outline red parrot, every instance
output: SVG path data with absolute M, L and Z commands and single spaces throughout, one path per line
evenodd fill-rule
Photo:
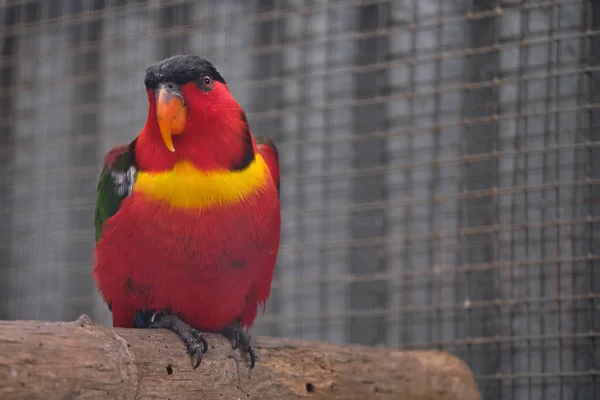
M 99 180 L 95 219 L 96 237 L 94 277 L 99 291 L 111 310 L 115 327 L 166 328 L 176 332 L 196 359 L 194 370 L 209 346 L 200 331 L 221 333 L 250 356 L 250 368 L 254 367 L 256 355 L 247 332 L 257 316 L 258 304 L 263 307 L 269 296 L 280 240 L 279 166 L 277 149 L 271 140 L 252 135 L 245 113 L 230 92 L 224 79 L 209 61 L 194 55 L 177 55 L 154 64 L 146 69 L 145 84 L 149 101 L 149 109 L 145 126 L 131 143 L 118 145 L 107 153 Z

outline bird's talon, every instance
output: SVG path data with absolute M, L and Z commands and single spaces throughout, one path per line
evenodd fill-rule
M 193 370 L 197 369 L 199 365 L 200 365 L 203 358 L 203 355 L 205 352 L 203 348 L 206 346 L 201 346 L 198 342 L 197 344 L 190 348 L 189 352 L 192 356 L 192 360 L 194 363 Z
M 239 330 L 235 329 L 233 332 L 232 343 L 232 349 L 237 349 L 239 344 L 240 339 L 240 335 Z
M 195 329 L 192 329 L 191 332 L 194 337 L 197 341 L 202 343 L 203 347 L 203 348 L 202 352 L 205 353 L 208 351 L 208 343 L 206 339 L 202 334 L 202 333 Z
M 185 344 L 194 364 L 194 369 L 198 368 L 201 362 L 203 354 L 208 351 L 208 342 L 198 330 L 191 327 L 175 315 L 161 311 L 153 312 L 149 318 L 147 326 L 149 328 L 166 328 L 176 333 Z M 197 359 L 194 361 L 194 356 Z
M 253 346 L 250 344 L 248 347 L 248 352 L 250 356 L 250 369 L 253 369 L 255 365 L 256 357 L 255 351 Z
M 155 322 L 156 318 L 162 316 L 163 314 L 162 312 L 158 311 L 159 312 L 154 312 L 150 318 L 149 323 L 152 324 Z
M 240 328 L 239 324 L 232 324 L 225 328 L 221 333 L 225 336 L 231 341 L 232 347 L 233 350 L 240 348 L 242 351 L 250 356 L 250 369 L 254 368 L 257 359 L 255 350 L 251 342 L 251 337 L 245 332 Z
M 195 360 L 193 368 L 194 370 L 198 368 L 201 363 L 203 357 L 203 353 L 199 347 L 201 346 L 197 346 L 197 347 L 192 353 L 192 359 L 193 361 L 195 357 Z
M 203 346 L 202 351 L 202 353 L 206 353 L 208 350 L 208 343 L 206 339 L 203 335 L 199 333 L 199 338 L 198 338 L 200 342 L 201 342 Z

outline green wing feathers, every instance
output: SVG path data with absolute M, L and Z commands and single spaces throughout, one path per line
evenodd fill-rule
M 118 211 L 122 201 L 131 193 L 137 171 L 134 154 L 135 141 L 130 144 L 122 144 L 112 149 L 105 155 L 104 166 L 99 179 L 97 190 L 97 198 L 95 214 L 95 236 L 96 242 L 100 240 L 102 236 L 102 228 L 105 222 L 114 215 Z

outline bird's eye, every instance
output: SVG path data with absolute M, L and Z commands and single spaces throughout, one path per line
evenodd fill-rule
M 201 81 L 201 85 L 203 90 L 208 91 L 212 89 L 214 85 L 213 79 L 209 76 L 204 76 Z

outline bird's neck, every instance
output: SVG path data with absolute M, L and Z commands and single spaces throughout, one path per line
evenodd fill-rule
M 236 171 L 225 170 L 221 171 L 206 171 L 198 169 L 188 161 L 177 161 L 171 169 L 159 172 L 140 171 L 137 175 L 136 182 L 133 191 L 144 195 L 153 201 L 163 202 L 175 208 L 192 209 L 201 209 L 216 206 L 230 205 L 239 203 L 249 196 L 255 195 L 266 186 L 269 178 L 268 167 L 261 154 L 256 154 L 253 160 L 244 170 Z

